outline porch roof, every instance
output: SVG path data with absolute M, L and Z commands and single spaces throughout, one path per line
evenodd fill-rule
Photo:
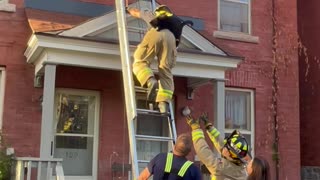
M 27 58 L 27 62 L 35 65 L 35 74 L 43 73 L 43 68 L 45 64 L 51 64 L 83 67 L 116 70 L 121 70 L 121 60 L 118 39 L 103 38 L 106 37 L 115 37 L 114 33 L 117 31 L 116 13 L 113 11 L 102 16 L 91 19 L 78 25 L 66 30 L 55 31 L 51 32 L 34 32 L 29 40 L 25 55 Z M 183 30 L 181 43 L 185 46 L 179 49 L 176 66 L 173 69 L 173 75 L 178 76 L 211 79 L 225 79 L 225 70 L 235 68 L 241 61 L 243 57 L 232 56 L 204 36 L 196 30 L 189 26 L 185 26 Z M 130 41 L 130 54 L 132 55 L 139 40 L 135 39 L 134 41 Z M 137 19 L 127 16 L 127 22 L 131 24 L 136 24 Z M 157 71 L 157 64 L 150 66 Z M 134 3 L 129 6 L 136 6 Z

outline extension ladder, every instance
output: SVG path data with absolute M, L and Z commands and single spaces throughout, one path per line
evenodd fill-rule
M 126 5 L 124 0 L 115 0 L 116 6 L 118 29 L 120 47 L 122 68 L 124 88 L 127 120 L 130 149 L 132 170 L 132 176 L 134 180 L 138 178 L 139 174 L 139 164 L 149 162 L 146 160 L 138 159 L 137 145 L 137 141 L 149 141 L 166 142 L 170 143 L 174 145 L 176 138 L 176 129 L 174 119 L 173 108 L 172 103 L 169 103 L 169 113 L 161 113 L 157 111 L 150 109 L 137 109 L 136 93 L 142 93 L 146 94 L 146 89 L 138 87 L 134 87 L 133 75 L 131 67 L 130 55 L 128 36 L 128 29 L 126 21 Z M 136 126 L 141 116 L 160 116 L 168 119 L 169 136 L 155 136 L 137 133 Z M 155 1 L 151 0 L 152 6 L 155 9 Z

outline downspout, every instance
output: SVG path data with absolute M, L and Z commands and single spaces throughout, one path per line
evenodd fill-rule
M 277 24 L 275 10 L 275 0 L 272 0 L 272 51 L 273 55 L 272 76 L 272 116 L 274 128 L 274 137 L 273 148 L 272 146 L 273 152 L 272 157 L 275 163 L 275 166 L 276 180 L 279 180 L 279 173 L 280 169 L 279 160 L 280 162 L 279 155 L 279 136 L 278 131 L 279 127 L 278 118 L 278 88 L 279 90 L 278 83 L 278 59 L 277 44 L 278 46 L 277 37 Z

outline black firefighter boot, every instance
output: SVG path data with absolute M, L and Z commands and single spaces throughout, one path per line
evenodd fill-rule
M 158 106 L 160 113 L 168 113 L 169 105 L 167 102 L 163 101 L 164 102 L 160 102 L 159 101 Z
M 148 79 L 147 84 L 148 91 L 147 92 L 147 100 L 151 101 L 155 101 L 157 93 L 157 91 L 156 91 L 158 88 L 158 81 L 153 77 L 152 77 Z

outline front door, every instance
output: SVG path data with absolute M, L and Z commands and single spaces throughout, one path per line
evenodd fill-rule
M 54 133 L 55 131 L 54 158 L 63 158 L 63 168 L 66 179 L 89 180 L 93 180 L 97 179 L 97 160 L 98 138 L 99 102 L 99 93 L 95 91 L 89 91 L 69 89 L 57 89 L 55 97 L 56 120 Z

